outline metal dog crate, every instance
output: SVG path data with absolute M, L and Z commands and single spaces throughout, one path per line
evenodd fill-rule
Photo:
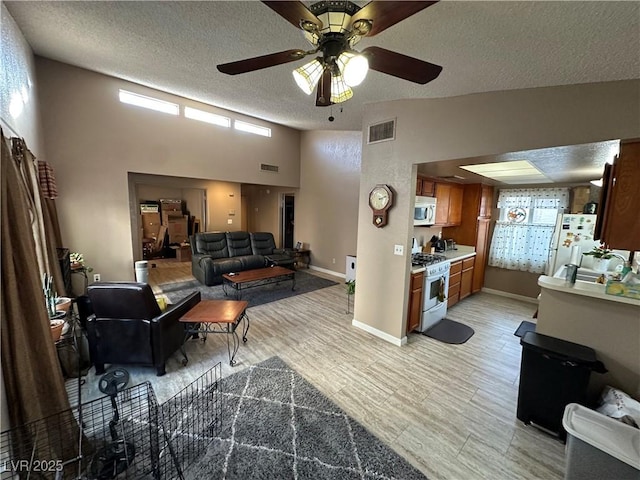
M 25 478 L 101 480 L 148 479 L 164 479 L 183 478 L 182 473 L 205 449 L 221 428 L 222 397 L 219 391 L 221 368 L 219 363 L 164 404 L 159 405 L 150 383 L 146 382 L 120 391 L 114 398 L 107 396 L 85 403 L 46 418 L 0 433 L 0 476 L 1 480 Z

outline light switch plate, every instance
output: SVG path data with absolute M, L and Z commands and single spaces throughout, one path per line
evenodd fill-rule
M 397 255 L 402 256 L 404 253 L 404 247 L 405 246 L 396 244 L 395 246 L 394 244 L 394 255 Z
M 230 217 L 227 221 L 228 224 L 232 224 L 233 223 L 233 219 L 230 219 Z

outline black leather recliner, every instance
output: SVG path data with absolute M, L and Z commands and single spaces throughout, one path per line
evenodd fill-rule
M 165 362 L 183 343 L 185 334 L 184 325 L 179 322 L 179 318 L 201 301 L 200 292 L 195 292 L 189 295 L 176 304 L 170 306 L 162 313 L 149 284 L 129 282 L 98 282 L 87 287 L 93 313 L 87 320 L 87 330 L 91 360 L 95 364 L 96 374 L 103 374 L 105 364 L 135 364 L 155 366 L 158 377 L 165 374 Z
M 287 253 L 284 249 L 276 249 L 275 242 L 272 232 L 253 232 L 255 233 L 250 233 L 252 249 L 254 253 L 262 255 L 266 258 L 269 265 L 276 265 L 294 269 L 295 258 Z

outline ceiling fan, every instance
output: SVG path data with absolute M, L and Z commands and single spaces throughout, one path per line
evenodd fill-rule
M 235 75 L 296 61 L 308 55 L 319 55 L 292 73 L 299 87 L 309 96 L 317 85 L 316 106 L 327 106 L 345 101 L 353 96 L 352 88 L 363 81 L 369 69 L 421 84 L 425 84 L 437 78 L 442 70 L 440 66 L 379 47 L 369 47 L 360 52 L 353 50 L 354 46 L 365 36 L 372 37 L 416 13 L 438 2 L 436 1 L 397 1 L 373 0 L 361 8 L 349 0 L 326 0 L 312 4 L 308 9 L 301 1 L 261 1 L 301 31 L 314 48 L 310 50 L 293 49 L 216 66 L 219 71 L 226 74 Z

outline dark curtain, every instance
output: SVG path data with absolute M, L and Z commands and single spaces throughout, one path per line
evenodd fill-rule
M 29 199 L 29 191 L 20 172 L 19 162 L 14 159 L 5 139 L 2 134 L 1 175 L 2 192 L 1 197 L 1 258 L 2 262 L 1 291 L 1 357 L 7 403 L 11 425 L 15 427 L 69 409 L 69 403 L 62 373 L 55 346 L 50 334 L 50 323 L 45 307 L 41 276 L 36 256 L 36 245 L 32 225 L 35 213 L 32 209 L 33 199 Z M 77 428 L 73 425 L 68 425 L 67 439 L 77 437 Z

